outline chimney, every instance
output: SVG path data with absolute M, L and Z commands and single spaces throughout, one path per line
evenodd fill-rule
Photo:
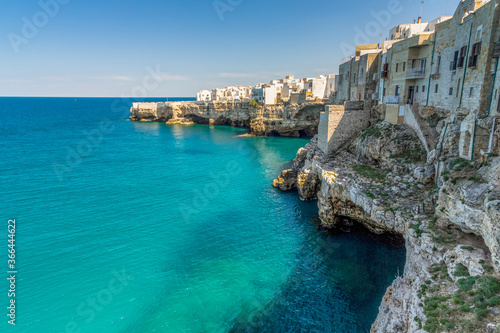
M 421 22 L 421 17 L 418 17 L 418 22 L 416 23 L 420 24 Z

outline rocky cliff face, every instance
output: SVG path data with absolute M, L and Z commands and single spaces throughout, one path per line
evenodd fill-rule
M 445 163 L 449 175 L 441 188 L 435 188 L 435 151 L 428 158 L 414 131 L 404 125 L 395 126 L 382 122 L 360 134 L 351 145 L 334 157 L 325 155 L 317 146 L 316 138 L 298 152 L 292 168 L 284 171 L 272 184 L 284 191 L 296 188 L 302 200 L 318 200 L 319 215 L 323 228 L 340 228 L 346 219 L 357 221 L 376 233 L 394 232 L 402 235 L 406 241 L 407 257 L 404 274 L 396 278 L 383 297 L 378 318 L 372 327 L 372 332 L 495 332 L 500 324 L 500 282 L 497 273 L 500 267 L 498 259 L 499 225 L 499 196 L 500 158 L 491 155 L 483 165 L 451 159 Z
M 249 128 L 252 135 L 262 136 L 311 137 L 316 134 L 318 129 L 320 112 L 324 110 L 324 103 L 307 103 L 299 105 L 284 105 L 253 107 L 247 102 L 170 102 L 153 109 L 131 109 L 131 120 L 140 121 L 152 121 L 182 123 L 184 119 L 199 124 L 225 125 Z

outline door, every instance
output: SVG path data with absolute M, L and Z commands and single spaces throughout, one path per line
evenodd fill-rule
M 410 86 L 408 92 L 408 104 L 413 105 L 414 97 L 415 86 Z

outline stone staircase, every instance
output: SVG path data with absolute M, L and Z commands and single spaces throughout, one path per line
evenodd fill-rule
M 405 123 L 414 128 L 418 135 L 427 152 L 428 153 L 435 148 L 437 143 L 435 135 L 432 129 L 427 122 L 420 117 L 419 113 L 414 110 L 418 107 L 415 105 L 410 105 L 406 107 L 405 114 Z

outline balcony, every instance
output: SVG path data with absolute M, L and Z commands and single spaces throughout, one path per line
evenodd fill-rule
M 438 65 L 433 67 L 430 74 L 433 80 L 434 79 L 439 79 L 440 75 L 440 68 L 439 63 Z
M 388 104 L 399 104 L 399 97 L 401 96 L 386 96 L 385 99 L 385 103 Z
M 406 72 L 406 78 L 409 79 L 413 79 L 424 78 L 425 76 L 425 69 L 417 68 L 409 68 Z
M 385 79 L 388 78 L 389 70 L 389 64 L 387 63 L 383 65 L 383 70 L 381 72 L 381 79 Z

